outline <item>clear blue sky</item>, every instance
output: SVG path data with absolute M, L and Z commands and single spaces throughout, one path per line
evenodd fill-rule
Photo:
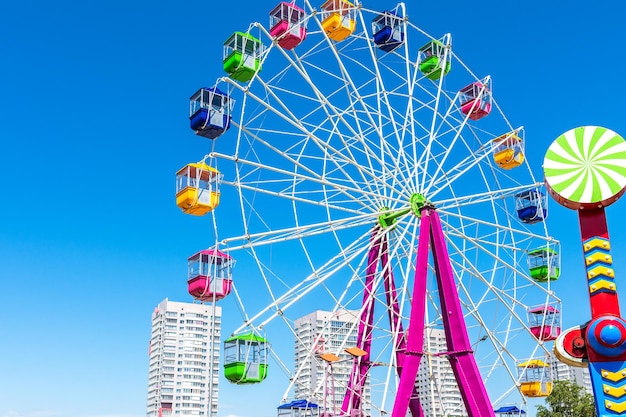
M 267 24 L 267 14 L 275 2 L 156 1 L 58 2 L 24 0 L 0 2 L 0 241 L 0 417 L 137 417 L 145 415 L 150 313 L 165 296 L 177 301 L 190 300 L 186 292 L 186 257 L 207 245 L 210 223 L 183 215 L 174 204 L 174 172 L 183 165 L 207 152 L 208 144 L 188 130 L 188 97 L 201 85 L 210 85 L 221 73 L 221 44 L 234 30 L 243 30 L 254 20 Z M 602 125 L 626 136 L 625 99 L 624 6 L 622 1 L 511 1 L 455 2 L 410 2 L 408 9 L 411 20 L 433 34 L 453 33 L 455 49 L 476 74 L 492 74 L 498 102 L 510 119 L 524 121 L 528 157 L 538 173 L 546 149 L 558 135 L 578 125 Z M 563 273 L 557 289 L 563 301 L 565 328 L 584 322 L 588 313 L 576 214 L 552 203 L 549 224 L 552 233 L 562 241 Z M 626 227 L 622 219 L 624 200 L 607 209 L 618 278 L 626 275 Z M 225 384 L 220 394 L 225 404 L 219 415 L 255 416 L 254 405 L 235 407 L 237 392 Z M 395 6 L 393 2 L 370 0 L 368 7 L 384 9 Z M 253 403 L 256 393 L 247 387 L 244 391 Z

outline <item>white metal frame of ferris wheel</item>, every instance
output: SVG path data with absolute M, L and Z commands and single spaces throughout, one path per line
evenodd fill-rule
M 235 287 L 235 294 L 244 316 L 244 322 L 234 333 L 250 328 L 263 329 L 278 318 L 293 332 L 293 325 L 287 317 L 293 307 L 305 301 L 309 295 L 326 287 L 336 274 L 347 269 L 353 275 L 343 292 L 331 295 L 336 309 L 353 301 L 351 287 L 361 285 L 371 226 L 377 221 L 381 204 L 398 208 L 406 205 L 409 193 L 419 190 L 436 203 L 449 246 L 454 255 L 451 259 L 466 315 L 483 327 L 498 362 L 509 362 L 508 337 L 489 331 L 494 318 L 485 318 L 481 312 L 481 303 L 498 302 L 508 312 L 506 329 L 530 331 L 519 311 L 524 305 L 521 292 L 532 289 L 558 301 L 549 288 L 535 284 L 520 267 L 528 242 L 536 238 L 554 245 L 543 224 L 532 231 L 522 228 L 510 217 L 496 215 L 497 205 L 519 192 L 540 185 L 526 166 L 528 182 L 502 187 L 498 178 L 511 179 L 514 173 L 500 172 L 496 175 L 486 167 L 491 156 L 492 144 L 480 138 L 493 137 L 455 112 L 457 95 L 445 90 L 443 77 L 425 87 L 409 44 L 413 39 L 407 36 L 404 46 L 393 54 L 403 64 L 393 68 L 380 59 L 366 32 L 356 34 L 344 43 L 336 44 L 312 30 L 306 41 L 313 45 L 306 50 L 286 51 L 271 44 L 263 53 L 263 66 L 269 66 L 272 54 L 281 56 L 287 66 L 268 77 L 262 70 L 246 86 L 223 77 L 218 83 L 228 85 L 228 91 L 239 96 L 239 119 L 231 124 L 237 131 L 237 144 L 233 152 L 221 152 L 218 140 L 209 158 L 219 164 L 230 163 L 236 167 L 234 177 L 225 178 L 223 184 L 238 190 L 244 233 L 215 240 L 230 253 L 250 253 L 258 266 L 260 277 L 271 299 L 266 306 L 253 313 L 246 312 L 246 300 Z M 305 253 L 311 272 L 280 292 L 275 281 L 287 282 L 275 274 L 259 252 L 264 246 L 294 244 Z M 263 224 L 264 207 L 256 207 L 250 196 L 262 195 L 291 204 L 295 223 L 289 226 L 262 229 L 251 225 L 251 219 Z M 390 244 L 389 257 L 406 260 L 417 243 L 418 219 L 407 219 L 394 233 L 394 243 Z M 306 245 L 307 240 L 329 235 L 340 249 L 320 263 Z M 325 217 L 313 222 L 302 222 L 298 215 L 302 207 L 317 207 L 326 212 Z M 362 45 L 371 60 L 362 64 L 343 53 L 352 43 Z M 411 263 L 397 263 L 402 284 L 398 291 L 410 294 Z M 281 81 L 295 73 L 309 90 L 310 95 L 290 91 Z M 344 90 L 325 91 L 325 86 L 314 81 L 313 70 L 341 83 Z M 322 63 L 315 62 L 317 50 L 324 50 L 340 71 L 336 74 L 325 70 Z M 464 194 L 462 185 L 469 175 L 476 175 L 475 180 L 484 185 L 483 192 Z M 481 204 L 491 207 L 494 214 L 485 219 L 466 214 L 464 210 Z M 471 149 L 474 142 L 482 144 L 450 168 L 445 164 L 456 158 L 458 149 Z M 476 254 L 480 253 L 497 266 L 486 272 L 476 264 Z M 486 287 L 479 299 L 473 299 L 471 285 L 466 276 Z M 404 18 L 404 29 L 428 38 L 433 38 Z M 375 12 L 359 5 L 358 15 L 360 28 L 368 28 L 364 14 Z M 511 288 L 499 288 L 498 274 L 511 274 Z M 309 104 L 306 115 L 298 114 L 292 100 L 301 100 Z M 342 232 L 363 229 L 349 242 L 342 241 Z M 494 100 L 494 111 L 513 132 L 512 127 Z M 280 136 L 290 136 L 294 143 L 286 147 L 275 141 Z M 254 24 L 250 26 L 268 40 L 269 35 L 262 25 Z M 386 75 L 404 80 L 393 87 L 386 84 Z M 281 162 L 273 165 L 270 159 L 260 159 L 257 149 Z M 297 190 L 301 184 L 318 187 L 316 192 Z M 316 114 L 323 114 L 327 122 L 322 124 L 313 123 Z M 482 227 L 492 233 L 484 236 L 470 234 Z M 367 77 L 353 77 L 351 68 L 359 68 Z M 473 79 L 479 79 L 459 60 L 455 60 Z M 277 121 L 280 125 L 263 125 L 265 117 Z M 395 106 L 398 96 L 407 103 L 403 109 Z M 332 104 L 339 95 L 347 102 L 341 106 Z M 447 53 L 451 54 L 451 36 L 446 34 Z M 280 358 L 275 357 L 282 368 L 293 377 Z M 309 15 L 310 23 L 320 24 L 315 15 Z M 512 369 L 506 368 L 512 381 L 517 380 Z M 361 94 L 373 85 L 376 93 Z M 495 368 L 485 368 L 488 377 Z M 545 346 L 537 345 L 531 355 Z M 311 147 L 317 154 L 305 154 Z M 261 179 L 261 174 L 268 174 L 268 179 Z M 322 172 L 312 165 L 323 166 Z

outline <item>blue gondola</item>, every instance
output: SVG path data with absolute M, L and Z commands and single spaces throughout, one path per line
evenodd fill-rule
M 232 106 L 235 102 L 226 94 L 215 87 L 210 88 L 200 88 L 190 99 L 190 127 L 199 135 L 211 139 L 215 139 L 224 133 L 230 126 Z
M 278 413 L 278 417 L 320 417 L 320 407 L 316 404 L 303 399 L 299 400 L 294 400 L 289 403 L 283 404 L 277 407 Z
M 377 17 L 373 19 L 372 26 L 374 37 L 374 43 L 382 50 L 386 52 L 390 52 L 399 47 L 404 41 L 404 28 L 402 22 L 402 16 L 398 15 L 395 11 L 384 11 Z
M 501 417 L 505 417 L 522 416 L 526 415 L 526 412 L 524 410 L 520 409 L 516 406 L 504 406 L 494 410 L 494 413 Z
M 517 215 L 522 222 L 532 224 L 543 221 L 547 218 L 548 211 L 547 210 L 547 196 L 542 192 L 536 189 L 530 189 L 515 195 Z

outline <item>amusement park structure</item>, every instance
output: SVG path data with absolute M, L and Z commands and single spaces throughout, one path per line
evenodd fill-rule
M 591 321 L 562 332 L 555 342 L 555 353 L 558 359 L 572 366 L 589 366 L 598 417 L 604 417 L 620 415 L 626 412 L 626 321 L 621 317 L 615 280 L 605 209 L 621 197 L 626 189 L 626 141 L 612 130 L 595 126 L 586 126 L 570 130 L 557 138 L 548 149 L 544 162 L 544 171 L 547 188 L 554 199 L 562 205 L 578 212 L 591 310 Z
M 327 0 L 317 7 L 306 0 L 301 7 L 292 2 L 281 2 L 269 12 L 270 27 L 257 22 L 225 39 L 222 65 L 226 74 L 210 87 L 202 87 L 190 97 L 190 128 L 209 142 L 211 150 L 201 161 L 187 164 L 176 173 L 176 204 L 186 214 L 212 217 L 214 243 L 188 258 L 188 292 L 200 303 L 235 301 L 242 315 L 241 323 L 224 342 L 224 377 L 235 385 L 258 384 L 284 370 L 284 390 L 278 415 L 364 417 L 366 409 L 373 416 L 428 417 L 423 402 L 437 403 L 437 382 L 432 370 L 432 358 L 447 357 L 465 409 L 445 413 L 482 417 L 523 415 L 528 398 L 548 396 L 553 384 L 544 360 L 553 341 L 561 336 L 561 307 L 552 285 L 560 277 L 559 244 L 547 231 L 548 203 L 544 183 L 536 180 L 525 156 L 524 128 L 511 125 L 496 101 L 491 76 L 476 77 L 452 50 L 451 34 L 433 37 L 409 21 L 403 2 L 381 12 L 346 0 Z M 346 384 L 327 380 L 307 398 L 288 398 L 304 368 L 290 369 L 285 351 L 269 340 L 294 335 L 293 319 L 317 308 L 332 312 L 356 311 L 353 329 L 343 339 L 328 345 L 317 334 L 308 358 L 324 367 L 329 378 L 340 353 L 349 352 L 353 366 Z M 432 350 L 424 334 L 431 328 L 445 332 L 446 349 Z M 327 406 L 325 396 L 336 389 L 346 393 L 340 408 Z M 429 395 L 418 395 L 417 372 L 430 375 Z M 233 274 L 235 261 L 246 266 L 247 278 Z M 613 328 L 599 331 L 605 342 L 616 338 Z M 570 354 L 572 361 L 599 358 L 596 353 L 585 356 Z M 363 395 L 364 386 L 371 387 L 371 397 Z M 604 307 L 597 310 L 603 318 L 609 314 Z M 227 186 L 231 197 L 221 193 Z

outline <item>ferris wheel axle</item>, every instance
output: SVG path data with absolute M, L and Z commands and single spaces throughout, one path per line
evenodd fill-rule
M 392 210 L 388 207 L 381 208 L 382 214 L 378 216 L 379 225 L 384 229 L 394 225 L 397 219 L 407 214 L 412 213 L 419 218 L 421 218 L 422 210 L 427 207 L 434 208 L 434 206 L 422 193 L 413 193 L 410 198 L 409 203 L 409 207 L 397 210 Z

